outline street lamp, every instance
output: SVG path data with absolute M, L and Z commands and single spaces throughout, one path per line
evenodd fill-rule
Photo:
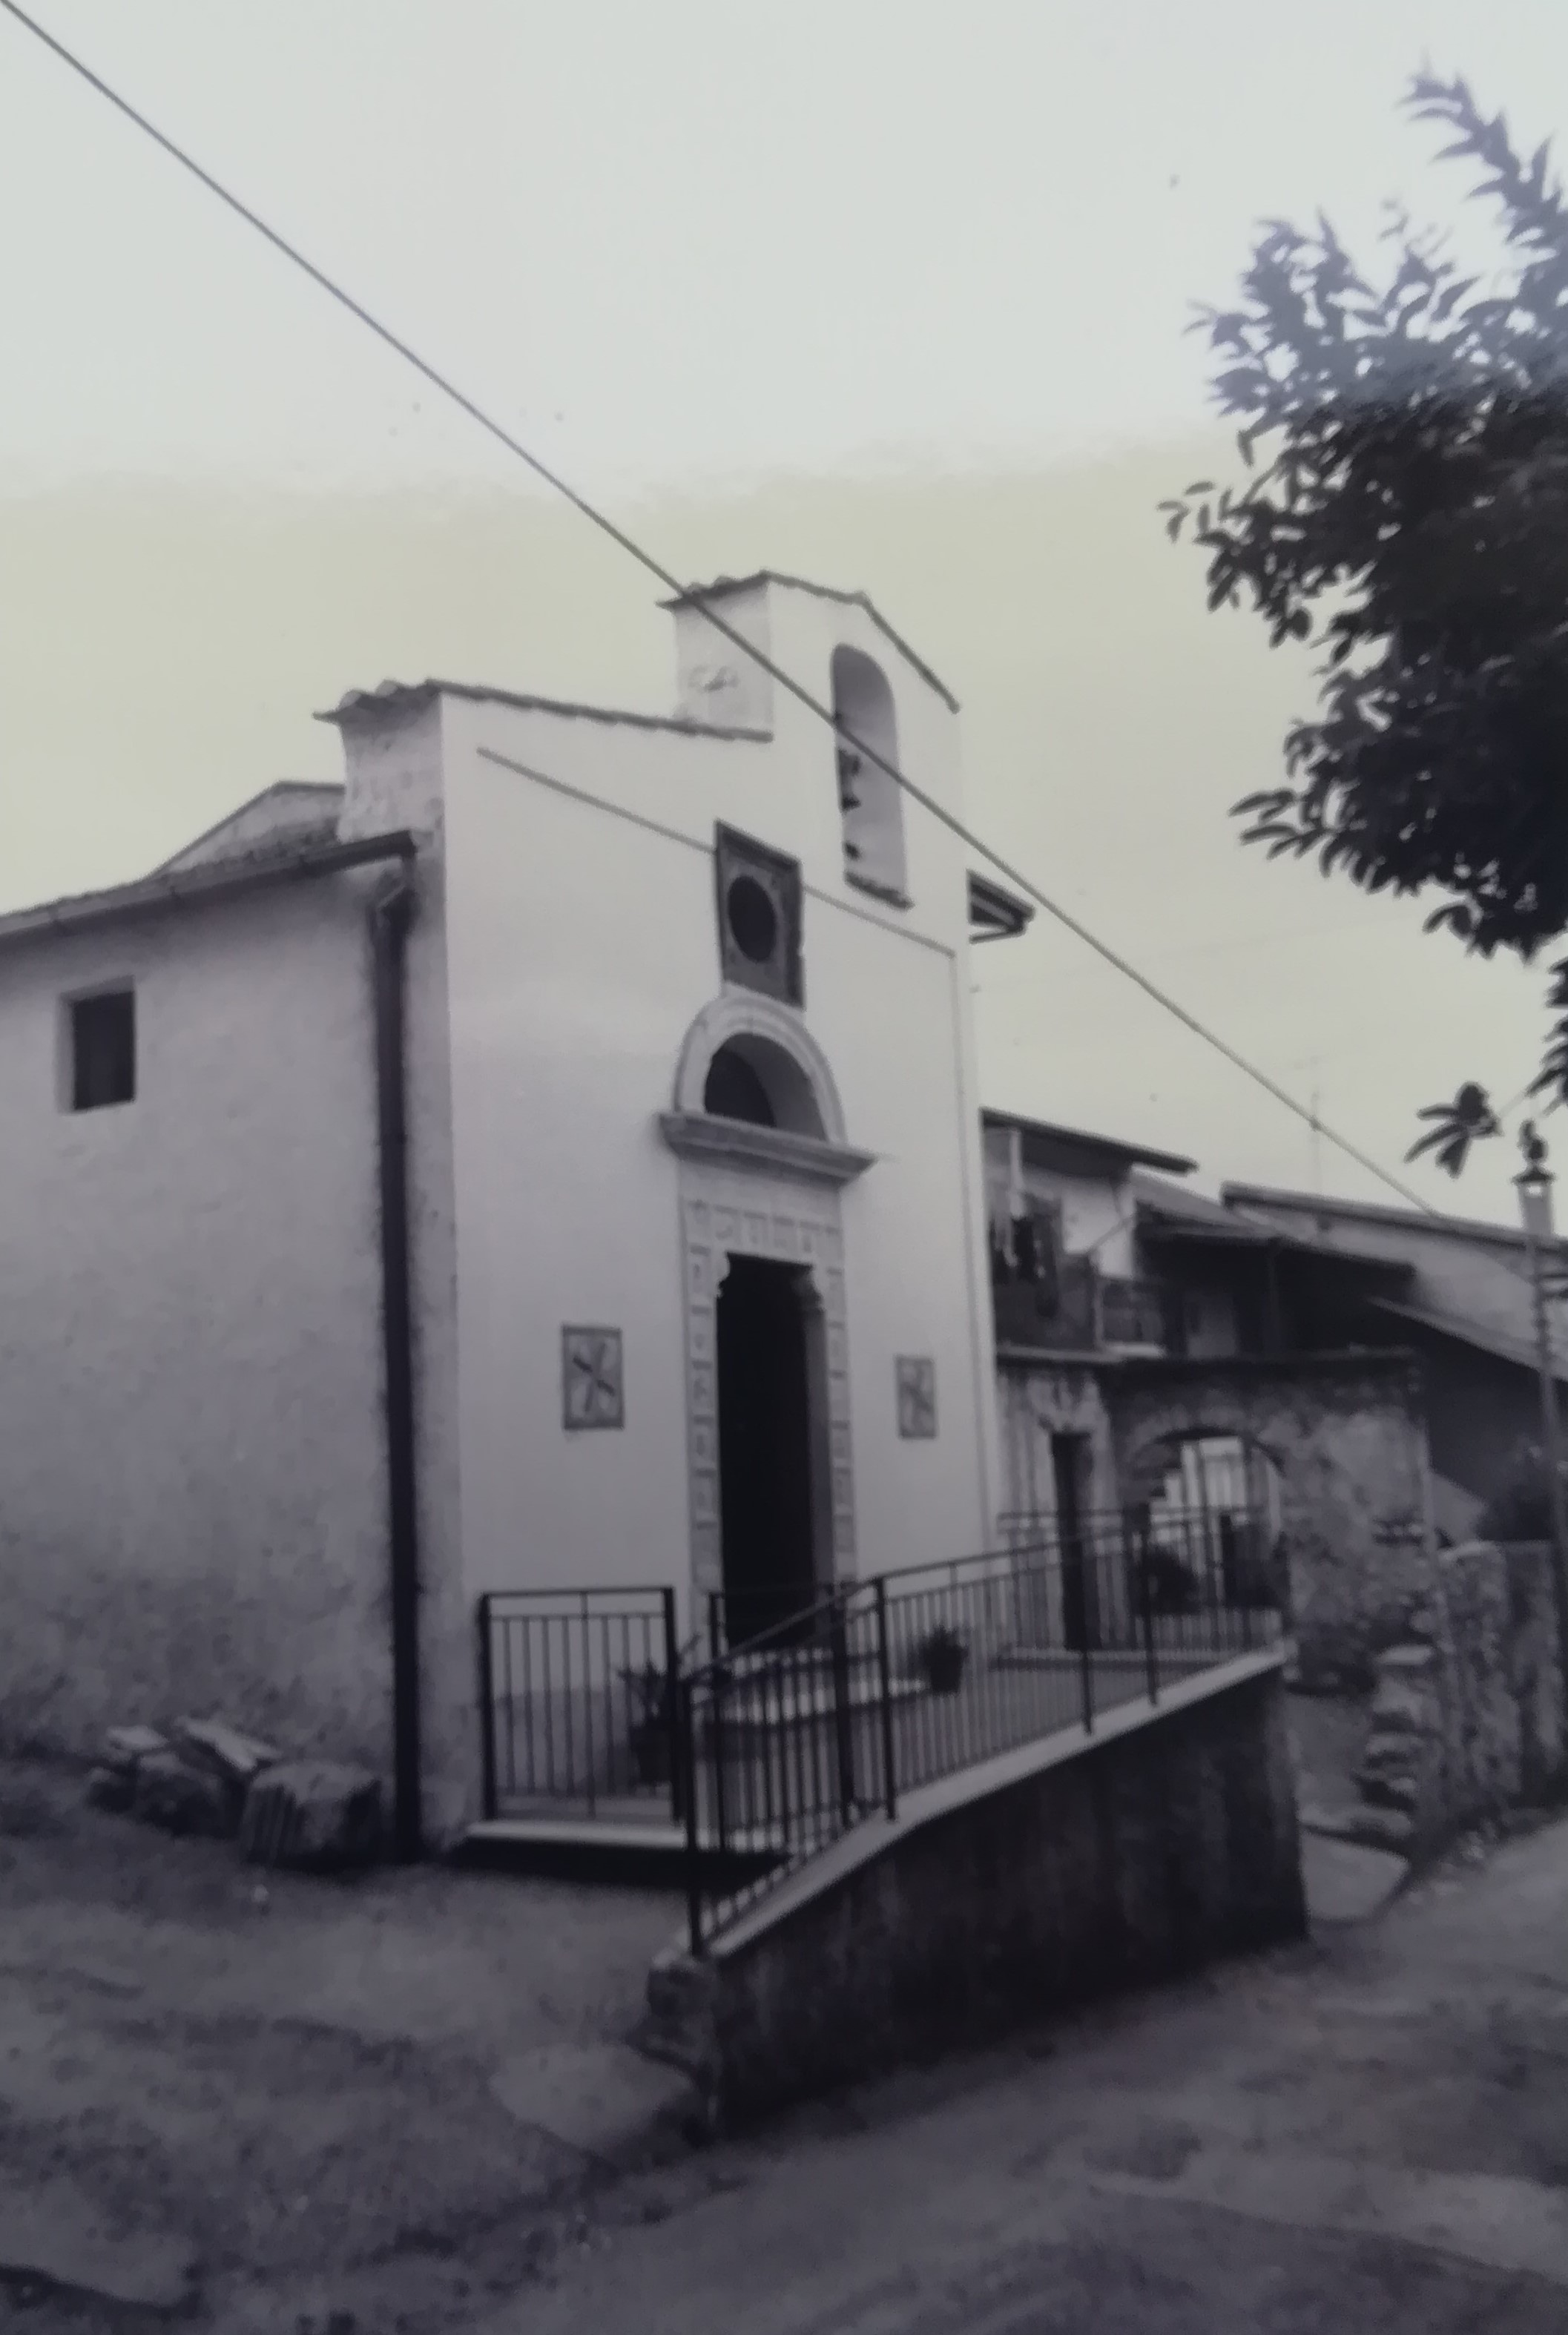
M 1546 1166 L 1547 1147 L 1530 1120 L 1520 1130 L 1520 1148 L 1525 1165 L 1515 1179 L 1531 1281 L 1535 1349 L 1542 1411 L 1544 1454 L 1547 1471 L 1565 1720 L 1568 1716 L 1568 1500 L 1565 1497 L 1561 1465 L 1561 1426 L 1548 1313 L 1548 1297 L 1563 1295 L 1568 1284 L 1561 1266 L 1548 1270 L 1556 1248 L 1552 1201 L 1553 1177 Z

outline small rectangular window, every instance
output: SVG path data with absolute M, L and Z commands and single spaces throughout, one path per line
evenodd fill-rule
M 134 993 L 127 989 L 75 1000 L 70 1005 L 70 1108 L 76 1112 L 130 1103 L 135 1096 L 136 1067 Z

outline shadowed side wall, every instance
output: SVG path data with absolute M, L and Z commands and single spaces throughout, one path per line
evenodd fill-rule
M 87 1751 L 105 1723 L 217 1709 L 284 1744 L 388 1769 L 391 1736 L 385 1458 L 372 998 L 364 908 L 374 871 L 314 879 L 14 947 L 0 956 L 0 1074 L 8 1100 L 0 1138 L 0 1729 L 9 1741 Z M 124 980 L 135 984 L 139 1060 L 134 1101 L 86 1114 L 63 1110 L 56 1084 L 63 994 Z M 422 1089 L 411 1106 L 416 1246 L 450 1252 L 433 1279 L 450 1303 L 449 1175 L 420 1135 Z M 427 1557 L 433 1589 L 445 1563 L 456 1480 L 438 1453 L 428 1478 Z M 423 1321 L 427 1369 L 450 1372 L 450 1327 Z M 439 927 L 414 947 L 440 949 Z

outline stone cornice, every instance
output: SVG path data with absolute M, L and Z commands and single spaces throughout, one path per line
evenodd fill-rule
M 681 1157 L 741 1169 L 760 1169 L 838 1188 L 858 1178 L 874 1162 L 876 1155 L 823 1138 L 708 1115 L 675 1111 L 661 1114 L 658 1124 L 665 1143 Z

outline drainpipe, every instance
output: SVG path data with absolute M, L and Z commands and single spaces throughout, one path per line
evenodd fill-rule
M 414 1385 L 407 1170 L 405 1030 L 406 1019 L 406 941 L 414 906 L 414 895 L 406 863 L 373 899 L 367 911 L 373 963 L 388 1501 L 392 1692 L 393 1830 L 397 1855 L 406 1863 L 422 1854 L 419 1603 Z

